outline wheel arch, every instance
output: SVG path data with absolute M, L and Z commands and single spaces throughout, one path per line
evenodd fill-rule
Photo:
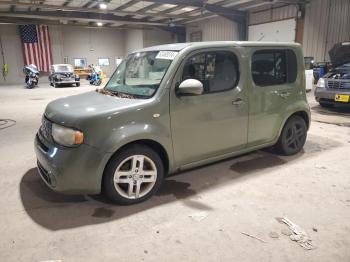
M 294 113 L 288 115 L 288 117 L 286 117 L 279 131 L 277 139 L 279 138 L 284 127 L 287 122 L 291 117 L 296 116 L 300 116 L 305 122 L 307 126 L 307 129 L 309 129 L 311 120 L 310 113 L 304 110 L 300 110 L 293 112 Z
M 101 182 L 100 180 L 101 185 L 101 189 L 102 189 L 102 185 L 103 177 L 105 176 L 105 172 L 106 168 L 115 155 L 116 155 L 123 150 L 128 147 L 135 145 L 141 145 L 146 146 L 154 150 L 160 157 L 164 166 L 165 175 L 166 173 L 167 175 L 170 169 L 170 163 L 169 156 L 164 146 L 158 142 L 154 140 L 150 139 L 138 139 L 140 140 L 135 140 L 127 143 L 122 146 L 115 151 L 109 158 L 105 166 L 104 167 Z

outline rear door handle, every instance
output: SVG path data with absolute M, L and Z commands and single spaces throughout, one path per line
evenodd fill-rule
M 292 94 L 289 92 L 281 92 L 277 94 L 279 95 L 279 96 L 286 99 L 287 98 Z
M 271 91 L 271 94 L 273 94 L 285 99 L 289 97 L 291 94 L 291 92 L 285 91 L 280 91 L 274 90 L 276 91 Z
M 232 101 L 232 105 L 239 106 L 243 104 L 244 103 L 243 99 L 240 98 L 236 98 L 238 99 Z

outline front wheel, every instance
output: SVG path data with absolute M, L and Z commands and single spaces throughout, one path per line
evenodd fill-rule
M 80 86 L 80 82 L 77 82 L 76 85 L 76 87 L 79 87 Z
M 111 159 L 107 166 L 104 174 L 103 185 L 104 192 L 109 199 L 116 204 L 125 205 L 135 204 L 143 201 L 155 194 L 161 185 L 164 177 L 164 166 L 162 160 L 156 152 L 150 148 L 142 145 L 133 145 L 128 147 L 117 154 Z
M 299 116 L 295 115 L 295 116 L 290 117 L 283 128 L 282 132 L 276 145 L 276 148 L 279 153 L 283 155 L 293 155 L 301 151 L 306 141 L 307 133 L 307 126 L 303 118 Z
M 28 81 L 26 87 L 29 89 L 33 89 L 35 85 L 36 84 L 32 81 Z

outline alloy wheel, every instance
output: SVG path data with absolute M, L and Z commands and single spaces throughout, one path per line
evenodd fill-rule
M 149 193 L 155 185 L 157 178 L 157 169 L 155 163 L 148 157 L 144 155 L 133 155 L 123 160 L 118 166 L 114 174 L 114 185 L 117 192 L 122 196 L 128 199 L 137 199 L 142 197 Z
M 303 144 L 305 133 L 303 126 L 298 123 L 294 123 L 294 125 L 290 126 L 287 131 L 286 136 L 286 143 L 288 148 L 295 150 L 300 148 Z

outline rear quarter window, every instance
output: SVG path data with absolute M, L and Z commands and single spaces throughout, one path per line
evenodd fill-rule
M 294 51 L 290 49 L 280 50 L 270 50 L 260 50 L 255 52 L 252 57 L 252 63 L 251 67 L 253 80 L 256 85 L 261 86 L 281 85 L 295 82 L 297 77 L 298 68 L 297 67 L 297 59 L 296 55 Z

